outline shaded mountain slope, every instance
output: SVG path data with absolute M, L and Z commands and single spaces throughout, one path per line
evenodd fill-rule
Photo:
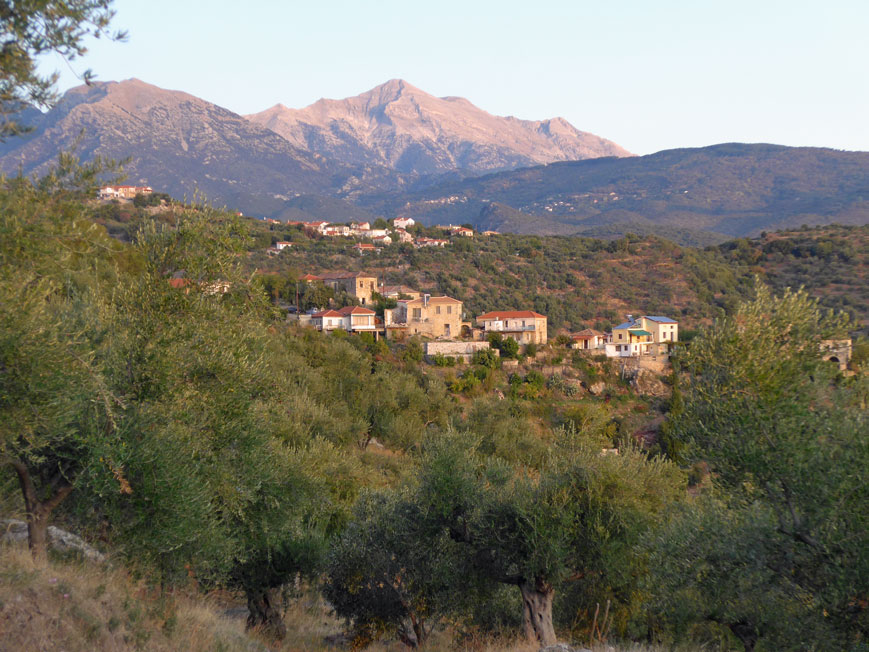
M 581 233 L 589 228 L 634 223 L 740 236 L 767 230 L 835 222 L 861 224 L 869 222 L 869 153 L 758 144 L 723 144 L 703 148 L 670 150 L 643 157 L 609 158 L 551 164 L 439 185 L 421 192 L 367 197 L 363 202 L 370 208 L 390 215 L 399 214 L 420 218 L 424 223 L 469 222 L 488 228 L 528 233 Z M 494 201 L 513 210 L 501 212 L 501 219 L 494 219 L 487 206 Z

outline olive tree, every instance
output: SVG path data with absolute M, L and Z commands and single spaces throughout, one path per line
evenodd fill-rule
M 658 519 L 665 507 L 678 497 L 681 480 L 675 466 L 662 461 L 649 461 L 639 453 L 626 450 L 620 455 L 602 456 L 599 449 L 574 440 L 563 446 L 540 471 L 513 467 L 502 460 L 480 456 L 473 439 L 466 435 L 452 435 L 428 441 L 417 478 L 395 499 L 397 506 L 388 510 L 387 527 L 402 534 L 395 537 L 374 535 L 359 560 L 343 548 L 336 555 L 348 580 L 330 585 L 328 596 L 333 603 L 351 605 L 342 615 L 371 618 L 367 613 L 355 610 L 360 588 L 350 580 L 363 577 L 370 587 L 375 580 L 369 563 L 378 557 L 400 565 L 394 569 L 386 564 L 383 572 L 413 578 L 416 598 L 422 605 L 468 605 L 461 594 L 502 585 L 515 586 L 521 598 L 524 632 L 531 643 L 545 646 L 557 642 L 553 618 L 553 603 L 557 590 L 588 575 L 615 575 L 624 571 L 632 556 L 628 552 L 642 530 Z M 442 569 L 431 559 L 448 558 Z M 453 594 L 445 603 L 442 595 Z
M 786 561 L 777 568 L 781 581 L 795 582 L 794 601 L 802 594 L 811 596 L 812 615 L 838 633 L 830 642 L 832 647 L 845 645 L 869 634 L 865 588 L 869 583 L 869 476 L 869 441 L 865 410 L 859 408 L 864 378 L 839 378 L 837 366 L 822 359 L 824 341 L 846 335 L 848 325 L 846 317 L 824 310 L 802 290 L 775 297 L 766 287 L 758 286 L 756 298 L 741 305 L 733 316 L 720 320 L 694 340 L 676 362 L 682 368 L 681 386 L 682 400 L 671 416 L 666 432 L 682 449 L 685 460 L 708 462 L 715 482 L 732 509 L 741 510 L 757 502 L 775 519 L 774 538 Z

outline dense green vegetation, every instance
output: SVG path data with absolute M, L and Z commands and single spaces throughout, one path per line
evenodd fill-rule
M 45 526 L 57 518 L 99 537 L 113 552 L 166 590 L 195 576 L 201 588 L 224 587 L 247 597 L 249 626 L 275 638 L 286 634 L 277 590 L 298 576 L 308 577 L 347 621 L 358 644 L 391 635 L 417 647 L 437 628 L 504 634 L 521 629 L 533 642 L 599 636 L 603 604 L 610 637 L 716 642 L 723 650 L 738 640 L 747 648 L 856 649 L 866 636 L 866 530 L 866 372 L 844 378 L 820 358 L 817 340 L 853 329 L 843 316 L 829 317 L 804 292 L 775 298 L 766 289 L 748 290 L 732 267 L 756 265 L 761 256 L 831 256 L 825 233 L 806 242 L 783 236 L 696 252 L 638 237 L 612 241 L 501 236 L 431 252 L 391 247 L 375 258 L 349 258 L 337 243 L 261 226 L 205 207 L 164 206 L 154 220 L 130 205 L 90 204 L 56 178 L 42 189 L 22 180 L 7 182 L 0 196 L 0 288 L 7 310 L 0 321 L 0 447 L 5 465 L 3 505 L 19 504 L 29 519 L 33 552 L 45 555 Z M 636 396 L 614 366 L 570 351 L 561 337 L 508 373 L 492 356 L 478 356 L 470 367 L 425 366 L 417 341 L 393 344 L 340 334 L 328 336 L 289 325 L 273 300 L 285 290 L 249 274 L 265 239 L 288 236 L 298 243 L 293 258 L 402 268 L 421 276 L 438 265 L 445 291 L 463 291 L 449 271 L 466 269 L 469 302 L 534 297 L 537 310 L 570 305 L 570 277 L 604 267 L 674 264 L 695 274 L 694 285 L 720 283 L 719 305 L 697 315 L 698 322 L 726 306 L 729 317 L 700 332 L 679 358 L 670 400 Z M 642 450 L 633 442 L 665 413 L 660 445 Z M 503 262 L 537 291 L 510 288 Z M 850 236 L 842 264 L 863 254 Z M 283 253 L 267 263 L 298 272 Z M 583 389 L 600 380 L 608 389 L 596 397 Z M 123 239 L 109 237 L 118 223 L 128 229 Z
M 246 600 L 249 626 L 274 639 L 286 635 L 280 589 L 303 577 L 320 589 L 359 645 L 387 636 L 418 647 L 436 630 L 447 629 L 456 636 L 524 634 L 532 643 L 549 644 L 559 637 L 701 642 L 721 648 L 856 650 L 866 641 L 866 477 L 866 369 L 846 377 L 821 360 L 818 340 L 853 328 L 843 316 L 829 317 L 803 292 L 775 298 L 737 273 L 740 245 L 701 252 L 638 236 L 614 241 L 500 236 L 428 252 L 394 246 L 368 258 L 347 256 L 347 242 L 313 239 L 286 227 L 276 230 L 206 207 L 164 206 L 152 216 L 148 207 L 91 203 L 69 178 L 56 176 L 38 188 L 26 180 L 6 181 L 0 193 L 0 295 L 9 309 L 0 317 L 0 502 L 27 515 L 34 555 L 45 556 L 45 526 L 59 520 L 95 539 L 163 592 L 196 580 L 199 590 L 223 588 Z M 670 399 L 638 396 L 613 362 L 586 357 L 556 337 L 533 358 L 501 347 L 519 363 L 508 371 L 497 357 L 480 355 L 467 366 L 425 365 L 419 342 L 387 343 L 340 332 L 328 336 L 294 326 L 274 300 L 294 289 L 293 273 L 352 268 L 383 269 L 386 279 L 410 284 L 397 268 L 488 309 L 490 301 L 524 301 L 572 326 L 603 322 L 608 315 L 576 304 L 575 288 L 611 283 L 624 305 L 641 300 L 631 292 L 665 292 L 673 267 L 695 275 L 678 288 L 706 288 L 681 306 L 700 323 L 717 314 L 733 315 L 699 332 L 679 358 Z M 275 238 L 292 238 L 298 248 L 269 259 L 259 252 Z M 646 298 L 647 312 L 669 312 L 662 298 Z M 656 430 L 666 414 L 658 443 L 639 434 Z M 648 268 L 637 285 L 618 283 Z M 250 273 L 263 263 L 278 274 Z M 600 381 L 607 388 L 593 395 L 586 389 Z
M 255 223 L 256 250 L 251 255 L 250 266 L 273 275 L 269 286 L 289 303 L 295 303 L 296 280 L 305 274 L 341 270 L 370 272 L 387 284 L 402 284 L 435 294 L 445 293 L 463 301 L 469 317 L 494 309 L 532 309 L 548 316 L 551 336 L 561 329 L 575 331 L 589 326 L 603 330 L 622 321 L 626 313 L 671 315 L 690 329 L 732 310 L 739 301 L 750 295 L 755 275 L 778 290 L 803 285 L 827 307 L 848 311 L 860 323 L 869 319 L 867 260 L 869 253 L 869 227 L 834 226 L 771 234 L 755 240 L 741 239 L 702 249 L 682 247 L 659 237 L 630 235 L 611 241 L 577 237 L 503 235 L 454 240 L 447 248 L 419 249 L 397 244 L 382 248 L 377 255 L 360 256 L 352 251 L 352 239 L 310 237 L 299 227 Z M 263 249 L 280 239 L 294 242 L 293 249 L 275 257 L 266 256 Z M 439 231 L 414 227 L 415 232 L 443 237 Z

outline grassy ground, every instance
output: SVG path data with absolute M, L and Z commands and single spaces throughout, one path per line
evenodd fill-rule
M 0 549 L 0 651 L 130 652 L 137 650 L 200 652 L 234 651 L 279 652 L 338 652 L 351 649 L 342 635 L 342 623 L 329 614 L 327 606 L 313 593 L 293 602 L 285 614 L 289 635 L 280 645 L 261 640 L 244 633 L 244 606 L 221 595 L 177 594 L 163 595 L 132 579 L 122 570 L 83 564 L 76 561 L 53 559 L 42 565 L 35 564 L 25 547 L 2 545 Z M 437 631 L 424 649 L 428 652 L 454 652 L 459 649 L 480 652 L 536 652 L 536 648 L 519 639 L 471 639 L 456 644 L 449 631 Z M 408 648 L 396 641 L 380 641 L 366 648 L 370 652 L 408 652 Z M 663 652 L 656 648 L 641 646 L 613 647 L 602 645 L 594 648 L 594 652 Z

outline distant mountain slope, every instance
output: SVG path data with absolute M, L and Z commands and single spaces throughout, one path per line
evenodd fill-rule
M 322 99 L 304 109 L 291 109 L 279 104 L 261 113 L 250 115 L 249 119 L 276 132 L 297 147 L 354 165 L 385 165 L 404 173 L 427 175 L 459 169 L 475 173 L 518 168 L 561 160 L 573 160 L 610 156 L 630 156 L 629 152 L 608 140 L 578 130 L 561 118 L 542 121 L 529 121 L 491 115 L 460 97 L 436 98 L 401 80 L 392 80 L 358 96 L 339 100 Z
M 644 226 L 647 233 L 659 226 L 733 236 L 753 235 L 766 230 L 830 223 L 859 224 L 869 223 L 869 153 L 756 144 L 723 144 L 703 148 L 670 150 L 643 157 L 609 158 L 552 164 L 447 183 L 420 192 L 366 197 L 362 202 L 371 210 L 391 216 L 400 214 L 420 218 L 425 224 L 471 222 L 481 227 L 523 233 L 569 233 L 596 232 L 619 224 Z M 498 203 L 497 211 L 489 206 Z
M 388 170 L 349 168 L 296 148 L 276 134 L 218 106 L 182 92 L 165 90 L 133 79 L 127 81 L 102 83 L 70 89 L 54 109 L 36 120 L 36 131 L 24 139 L 12 139 L 0 145 L 0 171 L 13 174 L 21 167 L 25 173 L 44 173 L 56 159 L 58 152 L 77 143 L 76 152 L 84 160 L 100 155 L 120 160 L 131 157 L 126 169 L 131 183 L 144 183 L 178 197 L 192 197 L 197 188 L 213 201 L 227 202 L 232 205 L 271 200 L 278 211 L 282 202 L 299 194 L 314 193 L 351 195 L 373 178 L 380 188 L 394 186 L 396 175 Z

